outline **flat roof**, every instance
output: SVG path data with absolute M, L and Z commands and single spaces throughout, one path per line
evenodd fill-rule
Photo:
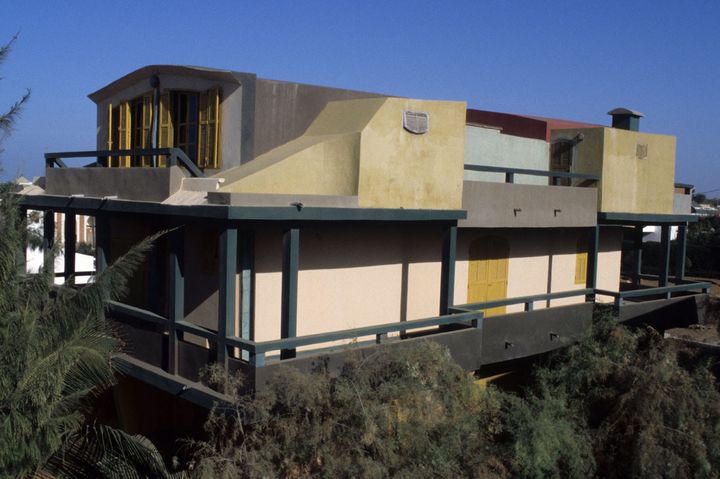
M 247 206 L 206 204 L 200 205 L 184 205 L 168 204 L 146 201 L 139 201 L 103 198 L 57 196 L 41 194 L 28 195 L 18 194 L 20 204 L 28 208 L 49 209 L 64 211 L 77 211 L 90 214 L 104 212 L 159 215 L 200 218 L 219 220 L 276 221 L 357 221 L 390 222 L 425 221 L 455 221 L 466 218 L 467 213 L 464 209 L 454 210 L 407 209 L 401 208 L 362 208 L 303 206 Z

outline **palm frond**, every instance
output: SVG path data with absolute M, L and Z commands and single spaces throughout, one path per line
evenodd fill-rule
M 49 460 L 44 469 L 46 473 L 50 473 L 59 478 L 113 478 L 142 479 L 151 478 L 180 479 L 186 477 L 184 472 L 173 473 L 169 472 L 160 454 L 150 440 L 140 435 L 132 435 L 125 432 L 105 425 L 93 424 L 86 427 L 71 438 L 62 449 Z
M 0 116 L 0 132 L 7 135 L 12 129 L 19 116 L 23 106 L 28 100 L 31 94 L 31 90 L 27 89 L 23 96 L 12 105 L 9 110 Z
M 0 47 L 0 65 L 5 61 L 11 50 L 13 45 L 19 36 L 19 32 L 14 34 L 12 38 L 5 44 Z
M 93 440 L 79 439 L 87 399 L 109 387 L 114 382 L 114 371 L 110 358 L 121 346 L 110 324 L 104 316 L 108 299 L 120 299 L 133 273 L 160 234 L 147 238 L 100 274 L 95 282 L 76 290 L 68 285 L 55 288 L 52 267 L 55 249 L 45 259 L 45 265 L 38 275 L 19 274 L 15 256 L 23 241 L 23 222 L 15 200 L 7 193 L 0 196 L 0 345 L 0 469 L 15 477 L 30 474 L 61 450 L 72 456 L 73 447 L 81 445 L 84 452 L 92 450 Z M 169 477 L 159 473 L 158 453 L 145 439 L 110 433 L 99 428 L 94 436 L 105 447 L 87 477 L 111 477 L 108 472 L 125 463 L 121 470 L 149 471 L 123 477 Z M 125 447 L 134 438 L 136 446 L 118 454 L 109 450 L 114 447 Z M 100 464 L 107 465 L 104 472 L 99 469 Z M 142 454 L 150 455 L 143 464 Z M 74 477 L 78 474 L 69 473 L 64 477 Z

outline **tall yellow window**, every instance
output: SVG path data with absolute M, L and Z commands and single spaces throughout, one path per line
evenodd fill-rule
M 162 148 L 176 147 L 182 149 L 189 158 L 201 168 L 221 168 L 219 140 L 220 128 L 220 91 L 218 87 L 200 92 L 164 90 L 160 96 L 156 113 L 153 101 L 153 94 L 149 93 L 127 102 L 123 102 L 117 107 L 109 106 L 108 149 L 152 148 L 152 131 L 153 115 L 157 113 L 157 147 Z M 132 160 L 132 166 L 152 166 L 152 156 L 144 156 L 141 158 Z M 128 156 L 109 161 L 109 166 L 131 166 L 131 160 Z M 159 166 L 166 166 L 166 157 L 158 157 Z
M 575 279 L 575 284 L 585 284 L 587 280 L 588 254 L 588 239 L 583 235 L 578 238 L 576 246 L 576 256 Z
M 159 129 L 158 148 L 168 148 L 174 146 L 174 133 L 172 117 L 172 97 L 170 91 L 166 91 L 160 96 L 159 113 Z M 159 166 L 162 167 L 166 166 L 166 157 L 159 157 Z
M 131 148 L 131 133 L 132 135 L 131 121 L 130 102 L 123 102 L 118 106 L 118 149 L 123 150 Z M 118 165 L 120 167 L 130 167 L 130 157 L 128 156 L 117 157 Z
M 220 163 L 219 158 L 218 137 L 219 139 L 219 89 L 215 88 L 200 94 L 198 148 L 197 165 L 202 168 L 219 168 Z

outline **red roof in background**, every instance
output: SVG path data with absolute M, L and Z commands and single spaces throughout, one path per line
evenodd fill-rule
M 539 139 L 551 142 L 551 133 L 553 129 L 592 128 L 603 127 L 600 125 L 566 120 L 488 111 L 472 109 L 467 109 L 466 122 L 502 128 L 502 134 L 506 134 L 534 139 Z

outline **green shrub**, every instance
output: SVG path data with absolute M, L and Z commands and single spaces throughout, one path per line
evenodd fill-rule
M 464 477 L 498 477 L 504 473 L 500 462 L 494 459 L 493 435 L 499 432 L 500 402 L 474 384 L 472 378 L 453 361 L 445 350 L 430 341 L 416 348 L 406 348 L 396 352 L 384 348 L 368 357 L 351 360 L 338 375 L 332 376 L 322 370 L 308 375 L 288 368 L 277 374 L 255 398 L 236 398 L 231 415 L 227 410 L 215 409 L 207 425 L 210 441 L 194 444 L 197 448 L 197 477 Z

